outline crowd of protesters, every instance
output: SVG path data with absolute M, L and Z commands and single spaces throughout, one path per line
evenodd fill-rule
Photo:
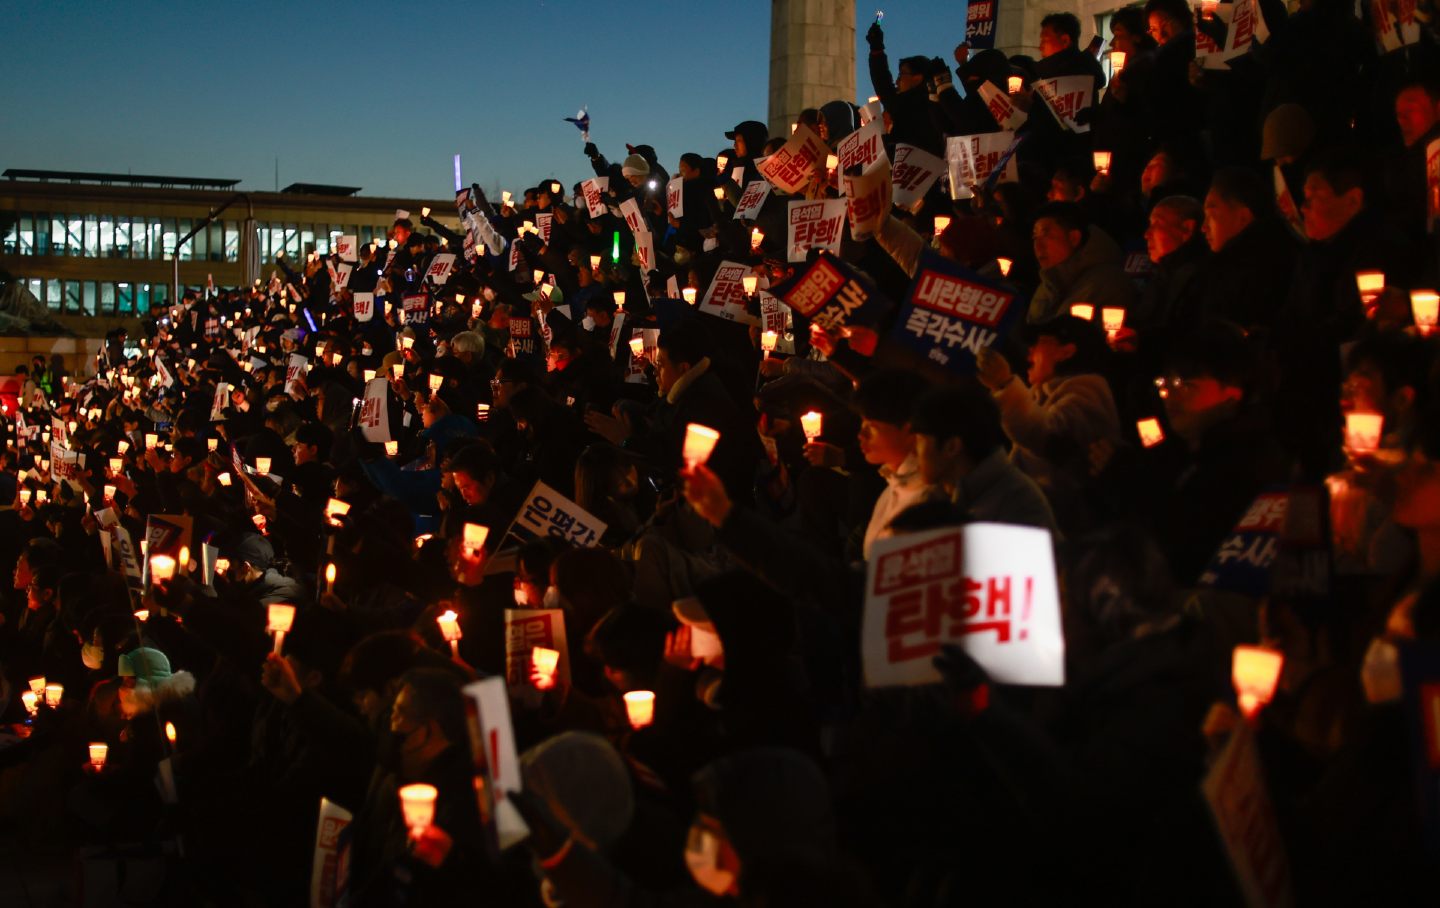
M 1196 42 L 1224 24 L 1172 0 L 1117 12 L 1106 39 L 1126 60 L 1107 74 L 1070 14 L 1044 18 L 1037 59 L 957 47 L 954 60 L 904 56 L 893 76 L 879 24 L 865 36 L 887 153 L 902 142 L 944 157 L 947 137 L 1000 132 L 985 81 L 1027 113 L 1013 178 L 959 190 L 945 179 L 861 242 L 846 228 L 838 256 L 892 303 L 907 299 L 918 262 L 936 255 L 1017 296 L 1019 317 L 960 375 L 894 342 L 895 305 L 873 320 L 821 328 L 794 311 L 766 338 L 759 298 L 805 269 L 785 251 L 787 193 L 776 189 L 753 219 L 734 217 L 739 196 L 786 139 L 749 120 L 678 162 L 683 214 L 670 215 L 667 169 L 641 135 L 617 164 L 586 143 L 593 174 L 609 178 L 602 212 L 552 179 L 500 201 L 468 193 L 501 249 L 476 248 L 447 210 L 397 217 L 387 242 L 364 245 L 340 287 L 340 255 L 311 253 L 250 288 L 193 291 L 143 320 L 143 336 L 114 333 L 92 368 L 68 377 L 36 363 L 7 409 L 0 465 L 0 556 L 15 570 L 0 619 L 0 811 L 21 838 L 73 848 L 87 888 L 134 904 L 683 906 L 729 899 L 756 906 L 1030 904 L 1076 896 L 1112 904 L 1236 904 L 1247 897 L 1201 784 L 1234 734 L 1253 734 L 1276 836 L 1253 835 L 1254 860 L 1300 903 L 1415 904 L 1438 882 L 1434 726 L 1420 723 L 1415 678 L 1440 637 L 1440 400 L 1433 329 L 1419 301 L 1439 283 L 1425 151 L 1440 135 L 1440 66 L 1427 25 L 1417 45 L 1384 54 L 1366 31 L 1387 5 L 1260 0 L 1267 38 L 1218 69 L 1197 65 Z M 1064 685 L 995 684 L 959 644 L 942 648 L 939 684 L 869 689 L 860 656 L 866 558 L 888 538 L 978 520 L 1048 529 L 1063 595 Z M 1266 494 L 1289 505 L 1258 589 L 1216 583 L 1216 556 Z M 522 780 L 496 780 L 466 687 L 505 676 Z M 515 664 L 513 609 L 561 610 L 565 668 Z M 1263 710 L 1237 708 L 1231 652 L 1242 643 L 1284 654 L 1278 689 Z M 724 319 L 696 307 L 722 261 L 745 262 L 757 279 L 746 316 Z M 1073 74 L 1093 78 L 1096 101 L 1069 124 L 1032 92 L 1032 82 Z M 840 99 L 798 118 L 833 149 L 860 125 L 860 108 Z M 549 531 L 525 532 L 520 512 L 539 482 L 604 530 L 591 535 L 553 502 Z M 349 812 L 335 868 L 315 860 L 321 798 Z M 435 786 L 433 821 L 410 823 L 396 792 L 414 782 Z M 156 521 L 184 527 L 185 551 L 158 571 Z M 646 268 L 619 205 L 632 198 L 655 244 Z M 689 424 L 720 433 L 705 464 L 682 456 Z M 523 844 L 501 848 L 499 801 L 529 828 Z M 820 165 L 801 197 L 838 198 L 839 180 Z M 1351 414 L 1380 414 L 1378 445 L 1345 431 Z M 635 719 L 623 695 L 653 691 L 653 717 Z M 429 265 L 443 252 L 458 258 L 438 284 Z M 295 607 L 278 642 L 271 605 Z

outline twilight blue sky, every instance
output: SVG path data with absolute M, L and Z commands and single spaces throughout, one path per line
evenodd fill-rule
M 770 4 L 764 0 L 585 2 L 578 0 L 426 0 L 420 3 L 312 0 L 231 2 L 155 2 L 151 0 L 0 0 L 0 20 L 6 23 L 5 55 L 0 60 L 0 168 L 83 170 L 240 179 L 244 188 L 272 190 L 278 155 L 280 185 L 305 182 L 361 186 L 364 195 L 447 198 L 452 190 L 452 154 L 461 153 L 466 180 L 517 190 L 552 175 L 569 183 L 589 174 L 578 130 L 561 120 L 588 104 L 594 141 L 614 160 L 624 156 L 624 142 L 652 144 L 669 170 L 686 150 L 711 154 L 727 143 L 722 134 L 741 119 L 766 120 Z M 891 61 L 915 53 L 947 57 L 964 34 L 965 2 L 881 1 Z M 857 0 L 857 54 L 876 10 Z M 872 93 L 862 55 L 856 73 L 859 100 Z

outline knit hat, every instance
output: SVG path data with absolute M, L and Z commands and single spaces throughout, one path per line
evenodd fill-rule
M 1299 157 L 1309 148 L 1315 136 L 1315 125 L 1313 119 L 1305 108 L 1296 103 L 1286 103 L 1277 106 L 1266 116 L 1263 127 L 1262 150 L 1261 156 L 1263 160 L 1273 160 L 1281 157 L 1292 158 Z
M 632 154 L 625 158 L 621 168 L 622 174 L 626 177 L 645 177 L 649 175 L 650 169 L 650 165 L 643 157 L 638 154 Z
M 138 681 L 154 686 L 170 678 L 172 674 L 170 663 L 165 654 L 159 650 L 147 647 L 140 647 L 119 656 L 117 673 L 121 677 L 134 677 Z
M 571 731 L 553 737 L 525 752 L 520 759 L 525 789 L 543 799 L 559 821 L 587 846 L 604 849 L 618 840 L 629 827 L 635 808 L 630 779 L 624 762 L 612 745 L 603 738 L 593 734 Z

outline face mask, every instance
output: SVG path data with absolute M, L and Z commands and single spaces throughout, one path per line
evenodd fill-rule
M 1365 654 L 1362 665 L 1361 678 L 1367 702 L 1377 704 L 1396 701 L 1402 697 L 1403 689 L 1400 673 L 1398 650 L 1391 641 L 1378 637 L 1373 639 Z
M 362 356 L 368 357 L 373 355 L 373 349 L 370 345 L 366 345 L 362 347 Z
M 709 830 L 697 830 L 692 828 L 685 854 L 686 865 L 697 884 L 707 891 L 717 896 L 721 896 L 730 891 L 735 881 L 735 873 L 718 867 L 719 839 Z
M 86 668 L 93 671 L 101 669 L 104 659 L 104 651 L 103 647 L 91 644 L 86 644 L 82 646 L 82 661 Z
M 520 585 L 516 585 L 513 590 L 514 600 L 517 606 L 524 607 L 530 604 L 528 591 L 527 587 Z
M 543 599 L 543 607 L 549 609 L 557 609 L 562 607 L 561 602 L 561 597 L 557 587 L 550 585 L 546 590 Z

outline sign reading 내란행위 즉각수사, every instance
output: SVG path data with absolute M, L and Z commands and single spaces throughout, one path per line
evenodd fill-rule
M 1005 325 L 1018 314 L 1017 294 L 1004 285 L 993 283 L 961 266 L 928 250 L 923 250 L 912 286 L 892 332 L 893 338 L 926 358 L 960 374 L 973 374 L 980 349 L 991 346 L 1004 333 Z
M 1064 683 L 1064 645 L 1051 536 L 1045 529 L 994 523 L 974 523 L 877 540 L 868 561 L 862 634 L 862 656 L 867 687 L 928 684 L 942 680 L 934 661 L 944 644 L 958 644 L 997 683 L 1056 687 Z

